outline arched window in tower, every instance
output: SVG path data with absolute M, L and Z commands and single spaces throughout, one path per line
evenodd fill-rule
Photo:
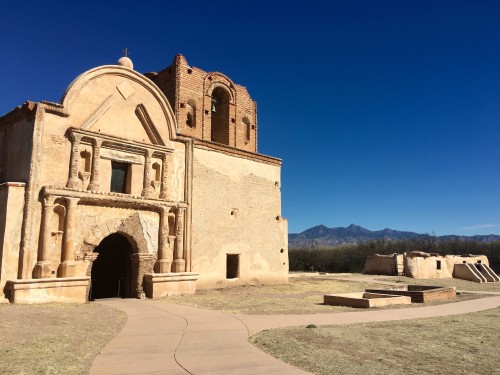
M 250 140 L 251 136 L 251 127 L 249 119 L 246 117 L 244 117 L 242 121 L 243 129 L 243 130 L 245 133 L 245 141 L 247 144 Z
M 186 121 L 186 125 L 189 127 L 194 128 L 196 127 L 196 106 L 195 101 L 191 99 L 187 101 Z
M 229 145 L 229 128 L 230 124 L 229 107 L 230 95 L 223 87 L 217 87 L 212 91 L 211 114 L 211 141 L 219 143 Z

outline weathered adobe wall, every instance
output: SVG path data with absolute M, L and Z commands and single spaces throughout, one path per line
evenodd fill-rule
M 9 182 L 28 182 L 30 169 L 32 144 L 33 138 L 33 118 L 30 114 L 26 115 L 21 113 L 29 110 L 26 108 L 18 108 L 0 119 L 0 183 Z
M 19 250 L 20 246 L 25 194 L 25 187 L 23 183 L 5 183 L 0 185 L 0 304 L 2 300 L 3 291 L 7 280 L 17 279 L 18 273 Z
M 198 68 L 190 66 L 185 58 L 181 55 L 177 55 L 174 59 L 173 64 L 156 74 L 147 74 L 165 94 L 175 112 L 180 134 L 206 140 L 211 141 L 211 97 L 210 86 L 221 84 L 230 90 L 235 99 L 234 105 L 230 105 L 229 112 L 229 146 L 253 152 L 257 152 L 257 109 L 255 101 L 251 99 L 250 95 L 245 87 L 234 83 L 221 73 L 208 73 Z M 189 111 L 194 111 L 194 124 L 188 125 L 187 120 Z M 247 126 L 250 126 L 250 138 L 247 137 Z M 244 123 L 244 118 L 248 119 L 248 123 Z
M 390 255 L 385 255 L 375 254 L 367 257 L 363 271 L 363 273 L 368 274 L 389 275 L 393 275 L 395 270 L 395 261 L 394 254 Z
M 197 284 L 198 288 L 222 287 L 236 284 L 281 283 L 287 282 L 288 264 L 287 231 L 287 221 L 281 217 L 280 188 L 280 166 L 245 159 L 199 148 L 194 147 L 192 218 L 192 271 L 201 273 Z M 226 254 L 239 254 L 239 277 L 235 279 L 226 279 Z
M 406 276 L 416 278 L 449 278 L 453 277 L 454 264 L 460 264 L 464 262 L 469 263 L 477 263 L 479 259 L 480 262 L 489 265 L 488 260 L 486 256 L 477 256 L 465 257 L 452 255 L 442 256 L 436 256 L 432 255 L 426 256 L 415 256 L 407 255 L 405 258 L 405 272 Z M 441 269 L 437 268 L 438 260 L 441 265 Z

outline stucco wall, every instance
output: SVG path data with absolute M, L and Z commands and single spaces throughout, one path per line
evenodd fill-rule
M 442 256 L 435 254 L 430 254 L 418 252 L 405 254 L 405 270 L 406 276 L 416 278 L 449 278 L 453 277 L 454 264 L 471 263 L 476 263 L 479 261 L 484 264 L 490 265 L 486 256 L 458 256 L 452 255 Z
M 245 159 L 195 147 L 193 169 L 192 228 L 192 271 L 201 273 L 197 284 L 197 288 L 216 287 L 248 283 L 278 283 L 287 281 L 288 263 L 287 232 L 287 221 L 281 217 L 280 188 L 280 166 Z M 239 254 L 239 277 L 235 279 L 226 279 L 226 254 Z
M 0 183 L 7 182 L 28 182 L 31 158 L 31 151 L 33 135 L 33 122 L 28 119 L 23 119 L 13 124 L 0 124 Z
M 367 274 L 390 275 L 395 275 L 395 254 L 387 255 L 374 254 L 367 257 L 363 271 L 363 273 Z
M 21 237 L 21 232 L 23 217 L 25 190 L 24 184 L 16 183 L 0 184 L 0 296 L 3 295 L 4 286 L 7 280 L 17 279 L 18 273 L 19 252 Z

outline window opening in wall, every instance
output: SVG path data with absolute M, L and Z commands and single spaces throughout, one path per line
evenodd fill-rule
M 196 105 L 194 101 L 194 100 L 189 99 L 187 103 L 187 104 L 186 125 L 192 128 L 196 127 Z
M 250 141 L 251 133 L 251 127 L 249 119 L 246 117 L 244 117 L 242 121 L 244 129 L 245 135 L 245 139 L 247 142 Z
M 229 279 L 235 279 L 239 277 L 239 254 L 227 254 L 226 271 L 226 278 Z
M 230 95 L 223 87 L 217 87 L 212 91 L 211 112 L 211 141 L 219 143 L 229 145 L 229 127 L 230 123 L 229 108 Z
M 439 260 L 436 261 L 436 266 L 438 270 L 441 270 L 441 261 Z
M 110 191 L 118 193 L 128 193 L 127 188 L 127 179 L 129 171 L 129 163 L 124 163 L 112 161 L 112 169 L 111 184 Z
M 481 260 L 477 260 L 477 263 L 481 264 Z

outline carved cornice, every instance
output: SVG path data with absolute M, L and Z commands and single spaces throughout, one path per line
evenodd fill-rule
M 103 148 L 110 148 L 142 155 L 144 155 L 147 150 L 151 150 L 157 153 L 152 155 L 160 157 L 166 153 L 173 153 L 174 149 L 158 144 L 150 144 L 142 143 L 115 136 L 106 135 L 101 133 L 88 130 L 84 130 L 80 128 L 69 128 L 67 131 L 70 136 L 79 135 L 84 140 L 87 138 L 92 141 L 96 139 L 101 140 Z
M 68 117 L 70 113 L 66 110 L 62 104 L 50 102 L 48 101 L 40 101 L 39 104 L 46 112 L 58 115 L 64 117 Z
M 109 192 L 93 192 L 85 190 L 80 190 L 63 187 L 51 186 L 44 186 L 42 189 L 44 198 L 54 197 L 75 198 L 79 199 L 81 203 L 92 204 L 100 206 L 109 206 L 134 209 L 140 209 L 154 211 L 158 212 L 163 209 L 172 207 L 185 208 L 187 207 L 187 203 L 183 202 L 177 202 L 169 200 L 152 198 L 145 198 L 140 196 L 136 196 L 128 194 Z

